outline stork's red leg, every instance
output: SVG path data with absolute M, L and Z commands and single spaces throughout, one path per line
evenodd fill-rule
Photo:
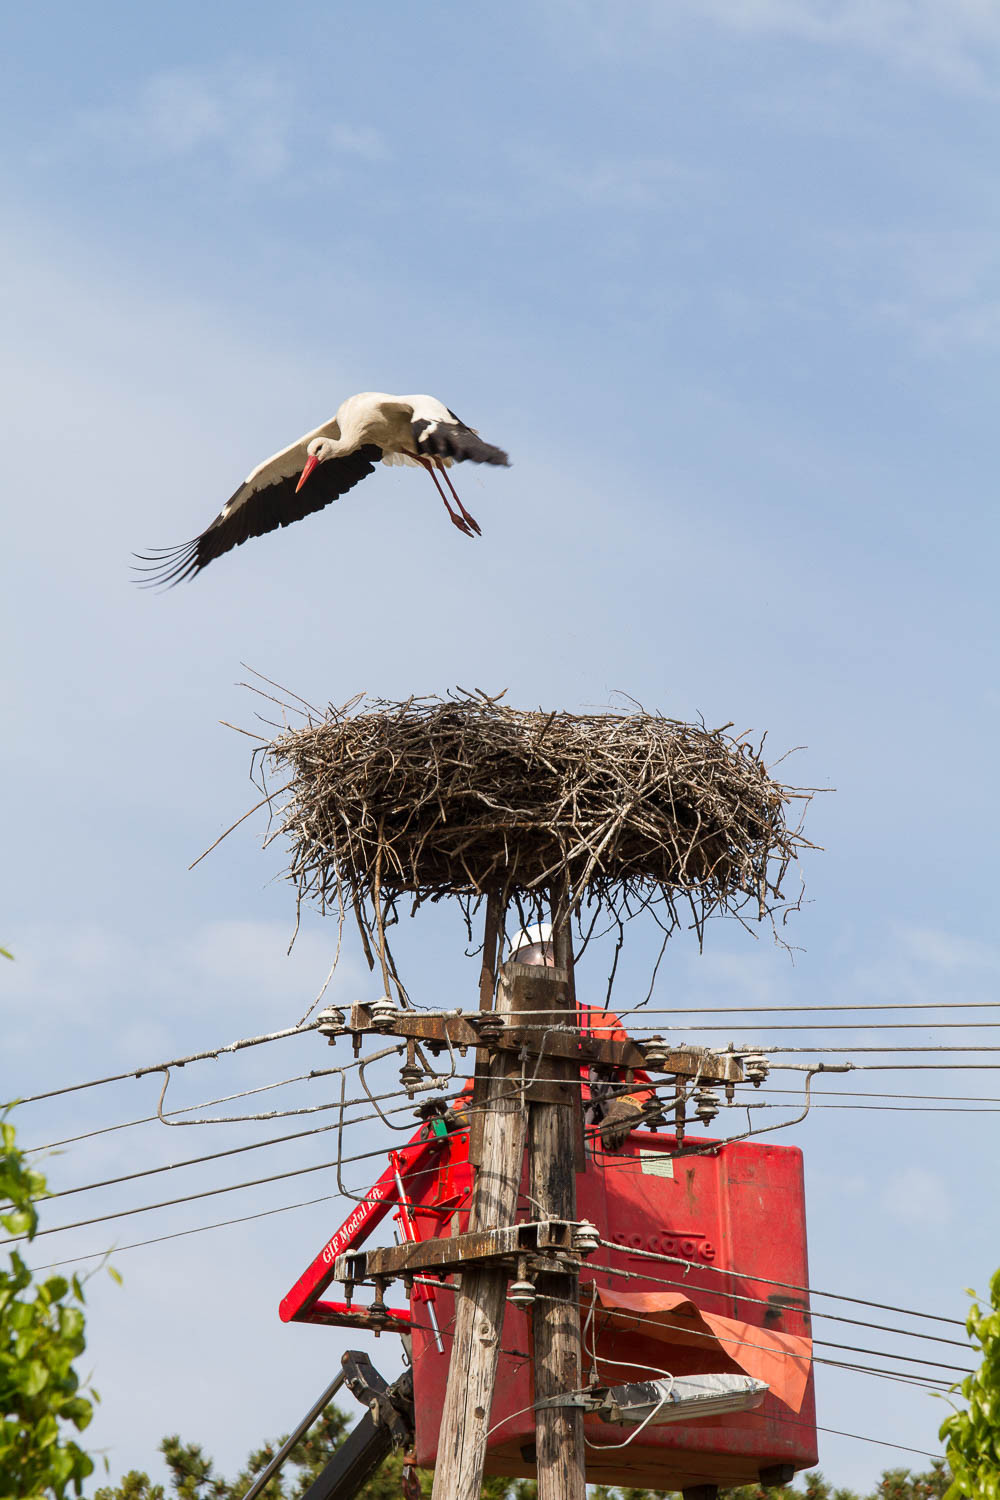
M 429 459 L 414 452 L 409 455 L 424 467 L 430 475 L 454 525 L 469 537 L 474 535 L 473 531 L 463 518 L 453 510 L 445 493 L 438 479 L 435 467 Z
M 481 535 L 481 529 L 475 519 L 466 509 L 456 491 L 443 461 L 439 459 L 438 462 L 442 473 L 462 516 L 477 535 Z

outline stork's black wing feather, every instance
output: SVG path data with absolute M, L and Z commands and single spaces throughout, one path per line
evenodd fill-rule
M 412 422 L 411 427 L 417 451 L 424 456 L 448 458 L 456 462 L 469 461 L 509 467 L 509 459 L 504 451 L 483 441 L 473 430 L 450 413 L 454 421 L 432 421 L 418 418 Z
M 146 586 L 173 585 L 200 572 L 211 561 L 249 539 L 289 525 L 335 501 L 371 473 L 382 456 L 382 449 L 369 443 L 342 457 L 332 458 L 318 464 L 303 489 L 296 494 L 297 472 L 246 493 L 248 481 L 240 486 L 217 517 L 201 535 L 187 543 L 171 549 L 156 549 L 150 554 L 137 556 L 150 567 L 137 569 L 149 576 L 137 581 Z

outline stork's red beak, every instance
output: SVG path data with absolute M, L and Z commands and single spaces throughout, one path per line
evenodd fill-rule
M 319 463 L 319 458 L 315 455 L 309 455 L 303 468 L 296 487 L 296 494 L 300 491 Z

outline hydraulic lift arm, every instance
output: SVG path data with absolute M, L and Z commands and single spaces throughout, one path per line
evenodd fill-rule
M 305 1493 L 301 1500 L 351 1500 L 394 1448 L 411 1444 L 414 1435 L 413 1382 L 412 1371 L 408 1369 L 393 1383 L 387 1383 L 363 1352 L 348 1350 L 342 1357 L 343 1374 L 325 1391 L 245 1496 L 243 1500 L 252 1500 L 278 1471 L 296 1444 L 321 1414 L 341 1384 L 345 1384 L 368 1411 L 338 1448 L 321 1473 Z
M 369 1407 L 369 1411 L 354 1428 L 304 1495 L 301 1500 L 351 1500 L 394 1448 L 411 1443 L 414 1435 L 412 1370 L 407 1370 L 394 1384 L 387 1384 L 365 1355 L 357 1351 L 348 1351 L 343 1358 L 348 1385 L 357 1398 Z

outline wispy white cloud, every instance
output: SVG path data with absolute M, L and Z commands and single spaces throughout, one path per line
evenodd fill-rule
M 602 245 L 610 257 L 635 251 L 639 226 L 648 214 L 669 213 L 674 206 L 688 211 L 692 196 L 708 179 L 709 171 L 682 163 L 668 155 L 621 152 L 568 152 L 551 145 L 513 141 L 505 148 L 488 180 L 463 186 L 453 202 L 464 217 L 507 225 L 521 218 L 566 220 L 567 216 L 602 215 L 599 238 L 589 243 Z M 666 297 L 672 308 L 678 295 L 673 288 Z M 648 297 L 663 296 L 662 289 L 648 288 Z M 624 290 L 631 301 L 635 296 L 631 283 Z M 650 314 L 648 302 L 643 309 L 644 319 Z
M 809 1166 L 809 1192 L 829 1201 L 848 1199 L 855 1208 L 861 1201 L 871 1196 L 873 1189 L 871 1177 L 858 1169 L 856 1161 L 849 1164 L 842 1162 L 835 1166 L 820 1165 L 814 1162 Z
M 948 1227 L 952 1219 L 952 1202 L 947 1182 L 940 1174 L 919 1166 L 911 1165 L 891 1175 L 885 1185 L 884 1202 L 889 1214 L 902 1223 L 927 1232 Z
M 286 94 L 277 79 L 258 67 L 232 63 L 216 69 L 186 68 L 163 71 L 147 78 L 134 96 L 87 111 L 81 122 L 84 136 L 119 154 L 170 160 L 218 157 L 233 171 L 254 178 L 271 178 L 287 166 L 292 150 L 292 119 Z
M 983 78 L 983 48 L 1000 46 L 1000 13 L 990 0 L 905 0 L 696 0 L 682 0 L 682 6 L 731 29 L 760 34 L 772 33 L 813 43 L 865 50 L 893 63 L 918 67 L 956 79 L 975 80 Z
M 257 64 L 233 61 L 214 66 L 175 68 L 151 74 L 132 95 L 83 112 L 75 145 L 97 144 L 108 154 L 138 160 L 214 163 L 243 179 L 268 182 L 288 173 L 299 179 L 336 176 L 339 162 L 386 160 L 390 153 L 381 133 L 366 123 L 340 122 L 331 128 L 304 115 L 290 80 Z
M 5 991 L 10 1004 L 4 1027 L 10 1058 L 26 1058 L 31 1051 L 40 1013 L 52 1029 L 51 1053 L 62 1056 L 55 1071 L 65 1070 L 74 1055 L 97 1044 L 107 1067 L 150 1062 L 160 1049 L 177 1050 L 173 1040 L 208 1011 L 219 1028 L 233 1029 L 233 1036 L 295 1025 L 314 1000 L 329 969 L 336 943 L 336 922 L 329 931 L 305 930 L 288 954 L 292 925 L 279 922 L 230 920 L 204 922 L 178 941 L 142 939 L 122 930 L 92 923 L 41 925 L 21 932 Z M 328 994 L 332 995 L 357 972 L 347 959 L 338 968 Z M 222 1044 L 234 1038 L 220 1034 L 207 1045 Z
M 675 0 L 667 7 L 658 0 L 635 0 L 612 11 L 592 0 L 554 0 L 549 9 L 559 18 L 561 32 L 618 52 L 643 45 L 651 34 L 671 35 L 689 23 L 706 24 L 743 36 L 787 38 L 815 46 L 864 52 L 895 66 L 916 69 L 956 85 L 983 87 L 993 75 L 989 55 L 1000 48 L 1000 9 L 988 0 L 852 0 Z
M 984 975 L 1000 973 L 1000 949 L 986 941 L 930 928 L 907 927 L 902 929 L 900 935 L 903 952 L 918 962 L 926 964 L 939 972 L 978 972 Z
M 519 185 L 518 198 L 523 194 L 535 208 L 541 202 L 550 202 L 555 210 L 564 211 L 567 199 L 599 208 L 639 209 L 662 206 L 670 194 L 697 181 L 702 174 L 665 156 L 655 155 L 600 155 L 589 159 L 567 156 L 535 147 L 531 149 L 512 150 L 510 159 Z
M 338 124 L 333 127 L 330 133 L 333 146 L 338 153 L 370 162 L 389 160 L 391 154 L 387 143 L 381 132 L 371 126 L 362 125 Z
M 993 1001 L 1000 960 L 1000 949 L 983 940 L 929 926 L 897 924 L 887 932 L 882 952 L 854 966 L 841 990 L 855 1004 L 960 1006 Z M 959 1023 L 944 1036 L 934 1028 L 946 1017 L 942 1010 L 903 1018 L 926 1023 L 926 1034 L 911 1033 L 914 1043 L 947 1041 L 950 1045 L 978 1046 L 994 1036 L 972 1025 L 985 1019 L 992 1021 L 993 1013 L 959 1008 L 949 1018 Z M 886 1042 L 894 1040 L 887 1031 Z
M 826 237 L 841 293 L 866 320 L 893 325 L 930 353 L 966 347 L 994 347 L 1000 340 L 1000 234 L 991 228 L 952 229 L 935 227 L 886 231 L 848 231 Z

